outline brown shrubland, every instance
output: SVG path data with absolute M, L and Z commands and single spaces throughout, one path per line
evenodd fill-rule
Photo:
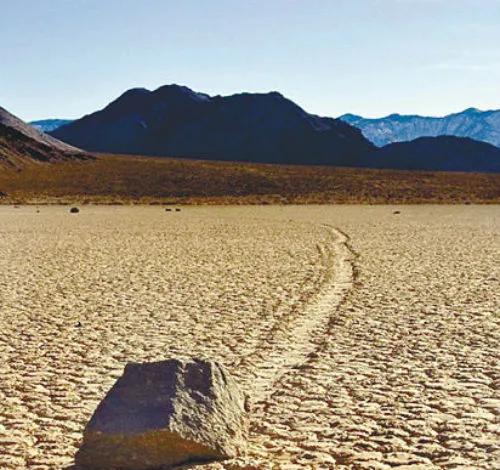
M 132 203 L 159 204 L 177 203 L 190 204 L 308 204 L 343 203 L 500 203 L 500 174 L 492 174 L 409 171 L 239 163 L 131 156 L 101 155 L 96 160 L 81 162 L 65 162 L 54 164 L 30 164 L 21 169 L 0 167 L 0 192 L 4 194 L 0 201 L 4 203 L 79 203 L 128 204 Z

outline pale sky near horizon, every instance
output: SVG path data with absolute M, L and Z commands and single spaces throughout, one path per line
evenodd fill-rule
M 337 116 L 349 112 L 375 118 L 396 112 L 403 114 L 442 115 L 472 107 L 483 109 L 500 109 L 500 0 L 182 0 L 0 0 L 0 40 L 3 47 L 0 75 L 0 105 L 25 120 L 49 118 L 76 118 L 101 108 L 129 88 L 140 87 L 154 89 L 164 84 L 177 83 L 206 93 L 226 95 L 243 91 L 262 92 L 277 90 L 310 112 L 327 116 Z

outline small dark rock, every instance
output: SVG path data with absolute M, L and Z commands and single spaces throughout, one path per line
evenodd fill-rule
M 79 328 L 82 327 L 82 323 L 79 321 L 78 321 L 75 326 L 75 327 Z
M 73 207 L 70 209 L 70 213 L 79 213 L 80 211 L 77 207 Z
M 397 210 L 392 213 L 396 215 L 401 213 L 401 212 Z
M 180 212 L 182 210 L 180 208 L 176 208 L 175 210 L 176 212 Z
M 166 213 L 167 212 L 171 212 L 173 210 L 170 208 L 165 208 Z

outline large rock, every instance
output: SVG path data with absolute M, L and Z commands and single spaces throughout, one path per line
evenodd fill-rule
M 76 467 L 98 469 L 159 469 L 181 464 L 221 460 L 242 455 L 246 436 L 245 397 L 227 371 L 218 363 L 199 360 L 186 361 L 173 359 L 154 363 L 131 363 L 126 366 L 124 372 L 97 408 L 86 428 L 82 445 L 76 456 Z

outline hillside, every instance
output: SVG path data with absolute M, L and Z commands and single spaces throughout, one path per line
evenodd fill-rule
M 0 192 L 5 194 L 0 200 L 4 203 L 133 203 L 234 204 L 323 204 L 348 203 L 500 203 L 500 174 L 457 173 L 358 169 L 315 166 L 295 166 L 201 161 L 197 160 L 127 156 L 103 155 L 94 160 L 81 163 L 61 163 L 53 165 L 33 165 L 20 171 L 0 169 Z
M 215 160 L 299 164 L 350 165 L 362 155 L 372 150 L 373 146 L 361 135 L 360 131 L 340 120 L 312 115 L 278 93 L 257 94 L 245 93 L 229 96 L 209 96 L 178 85 L 167 85 L 152 91 L 140 88 L 129 90 L 102 110 L 91 114 L 55 130 L 51 134 L 59 139 L 90 151 L 193 158 Z
M 339 118 L 360 129 L 365 137 L 379 147 L 395 142 L 410 141 L 424 136 L 428 137 L 444 135 L 451 135 L 461 137 L 468 137 L 475 140 L 487 142 L 500 148 L 500 110 L 481 111 L 471 107 L 465 111 L 441 117 L 429 117 L 414 115 L 408 115 L 392 114 L 383 118 L 371 119 L 347 113 Z
M 82 160 L 91 158 L 90 156 L 79 149 L 62 142 L 48 135 L 44 134 L 25 123 L 0 106 L 0 165 L 18 168 L 35 163 L 46 162 L 57 162 L 75 160 Z
M 365 166 L 372 168 L 384 168 L 414 170 L 443 171 L 457 171 L 500 172 L 500 148 L 483 142 L 479 142 L 471 139 L 451 136 L 440 136 L 438 137 L 422 137 L 409 142 L 403 142 L 390 144 L 379 149 L 367 157 Z

